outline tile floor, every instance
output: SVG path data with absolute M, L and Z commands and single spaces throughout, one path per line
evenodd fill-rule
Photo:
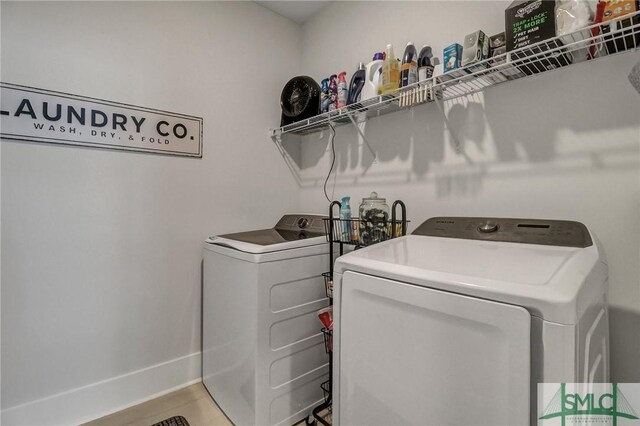
M 87 423 L 81 426 L 149 426 L 173 416 L 182 416 L 189 422 L 190 426 L 232 426 L 232 424 L 226 417 L 207 392 L 202 383 L 198 383 L 160 397 Z M 304 426 L 306 422 L 302 421 L 295 426 Z
M 210 397 L 201 382 L 163 396 L 98 419 L 85 424 L 84 426 L 112 426 L 141 425 L 148 426 L 174 416 L 183 416 L 191 426 L 231 426 L 232 424 Z

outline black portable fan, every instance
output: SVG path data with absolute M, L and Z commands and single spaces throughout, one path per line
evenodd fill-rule
M 318 114 L 320 110 L 320 87 L 311 77 L 305 76 L 298 76 L 291 79 L 284 87 L 281 96 L 281 105 L 282 113 L 281 126 L 312 117 Z

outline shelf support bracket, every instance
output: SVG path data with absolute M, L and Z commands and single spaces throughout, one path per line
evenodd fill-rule
M 439 111 L 441 114 L 449 132 L 453 140 L 455 152 L 459 154 L 461 151 L 461 145 L 459 140 L 452 128 L 452 127 L 447 117 L 442 104 L 441 105 L 441 100 L 439 100 L 438 96 L 434 96 L 434 100 L 437 106 Z
M 350 120 L 359 134 L 361 138 L 362 138 L 364 143 L 373 157 L 373 163 L 377 163 L 377 156 L 374 152 L 369 143 L 368 140 L 353 117 L 353 115 L 352 114 L 348 114 L 348 116 Z
M 300 170 L 297 166 L 294 159 L 290 157 L 289 153 L 287 151 L 282 144 L 282 135 L 270 131 L 270 136 L 272 140 L 280 152 L 285 162 L 293 176 L 299 186 L 301 186 L 302 180 Z

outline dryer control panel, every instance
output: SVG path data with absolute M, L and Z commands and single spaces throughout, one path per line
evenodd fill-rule
M 412 234 L 419 235 L 466 239 L 521 243 L 585 248 L 594 244 L 586 227 L 581 223 L 573 221 L 505 218 L 457 217 L 436 217 L 429 219 L 420 225 Z

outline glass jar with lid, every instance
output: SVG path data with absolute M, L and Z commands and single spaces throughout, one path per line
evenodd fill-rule
M 376 192 L 372 192 L 369 197 L 363 198 L 359 208 L 359 217 L 361 222 L 360 239 L 363 245 L 368 245 L 383 241 L 389 238 L 389 214 L 390 210 L 385 198 L 380 198 Z

